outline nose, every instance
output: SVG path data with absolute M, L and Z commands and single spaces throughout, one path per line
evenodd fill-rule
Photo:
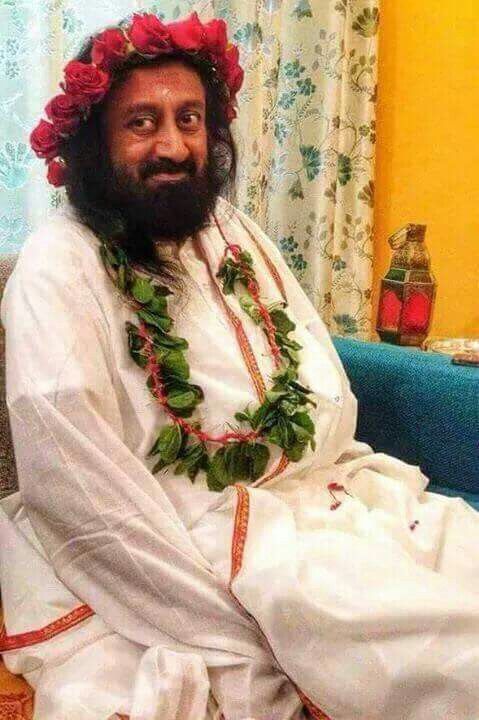
M 181 163 L 190 157 L 190 152 L 182 133 L 174 120 L 166 119 L 159 128 L 154 139 L 153 154 L 154 158 L 167 158 L 177 163 Z

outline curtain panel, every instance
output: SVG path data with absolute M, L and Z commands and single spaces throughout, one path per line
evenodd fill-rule
M 261 225 L 277 245 L 333 334 L 369 337 L 371 326 L 372 241 L 373 225 L 375 124 L 379 11 L 378 0 L 161 0 L 97 0 L 87 8 L 80 0 L 4 0 L 0 5 L 0 187 L 0 253 L 18 250 L 27 234 L 64 201 L 64 190 L 54 190 L 45 181 L 45 165 L 34 156 L 28 142 L 29 134 L 43 114 L 44 105 L 59 89 L 63 66 L 79 49 L 85 36 L 140 11 L 153 12 L 171 21 L 196 9 L 203 20 L 222 16 L 229 24 L 231 37 L 239 44 L 247 78 L 239 97 L 240 113 L 234 131 L 239 153 L 239 171 L 235 203 Z

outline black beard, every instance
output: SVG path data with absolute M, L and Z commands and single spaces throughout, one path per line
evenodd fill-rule
M 201 172 L 196 172 L 196 165 L 191 161 L 176 164 L 166 159 L 145 163 L 139 168 L 140 180 L 133 178 L 125 165 L 114 166 L 110 164 L 110 176 L 106 192 L 109 205 L 120 212 L 132 232 L 139 231 L 151 238 L 160 237 L 179 241 L 201 230 L 208 224 L 210 213 L 214 208 L 218 195 L 218 184 L 211 169 L 212 165 L 209 157 L 206 167 Z M 167 182 L 155 187 L 148 186 L 145 179 L 156 172 L 186 172 L 187 176 L 184 180 Z

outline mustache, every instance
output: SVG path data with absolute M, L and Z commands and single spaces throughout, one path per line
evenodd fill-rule
M 141 168 L 140 175 L 143 180 L 158 173 L 164 173 L 173 174 L 183 172 L 191 176 L 195 175 L 196 169 L 196 164 L 193 159 L 188 159 L 181 163 L 177 163 L 167 158 L 162 158 L 156 161 L 146 161 Z

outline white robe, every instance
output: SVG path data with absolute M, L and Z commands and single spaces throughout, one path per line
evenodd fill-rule
M 380 720 L 479 719 L 479 515 L 464 502 L 424 492 L 428 481 L 419 470 L 355 442 L 356 402 L 326 330 L 273 244 L 249 219 L 220 200 L 217 214 L 226 239 L 251 251 L 265 301 L 282 299 L 276 281 L 251 236 L 255 237 L 278 269 L 296 326 L 294 336 L 302 345 L 300 379 L 315 392 L 316 449 L 259 487 L 232 487 L 219 494 L 208 491 L 204 478 L 191 481 L 168 470 L 152 476 L 155 459 L 145 457 L 166 417 L 145 386 L 146 375 L 129 357 L 124 322 L 137 320 L 108 278 L 98 255 L 98 240 L 65 209 L 26 240 L 5 292 L 0 315 L 7 332 L 7 395 L 21 491 L 2 503 L 1 583 L 7 633 L 14 645 L 3 656 L 11 671 L 24 673 L 36 689 L 35 720 L 104 720 L 116 713 L 130 714 L 131 720 L 199 720 L 216 715 L 216 702 L 227 720 L 288 720 L 301 717 L 303 701 L 314 716 L 340 720 Z M 214 225 L 200 234 L 206 263 L 198 260 L 188 240 L 181 251 L 187 295 L 170 300 L 176 333 L 187 338 L 192 379 L 206 391 L 200 412 L 204 430 L 222 433 L 237 411 L 259 399 L 213 279 L 224 251 L 224 238 Z M 241 311 L 237 297 L 228 296 L 225 303 L 241 320 L 265 384 L 274 369 L 263 332 Z M 275 447 L 265 477 L 277 468 L 281 452 Z M 348 492 L 327 489 L 335 481 Z

